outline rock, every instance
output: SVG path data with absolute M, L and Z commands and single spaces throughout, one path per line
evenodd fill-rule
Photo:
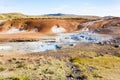
M 73 80 L 74 78 L 72 74 L 71 74 L 67 76 L 66 75 L 67 80 Z
M 103 45 L 104 43 L 105 42 L 100 42 L 97 44 Z
M 120 45 L 116 45 L 118 44 L 114 45 L 115 48 L 119 48 L 120 46 Z
M 55 45 L 56 50 L 57 49 L 61 49 L 61 48 L 59 45 Z
M 75 44 L 69 44 L 69 46 L 75 46 Z

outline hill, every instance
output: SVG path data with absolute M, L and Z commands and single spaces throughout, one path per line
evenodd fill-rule
M 7 20 L 19 18 L 26 18 L 30 17 L 21 13 L 2 13 L 4 14 L 0 14 L 0 19 L 3 20 Z
M 56 14 L 52 14 L 38 15 L 27 15 L 20 13 L 2 13 L 4 14 L 0 14 L 0 20 L 8 20 L 22 18 L 78 18 L 91 19 L 98 19 L 101 17 L 97 16 L 89 16 L 81 15 L 67 14 L 58 13 Z

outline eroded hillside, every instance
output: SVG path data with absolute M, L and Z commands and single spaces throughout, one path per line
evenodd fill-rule
M 93 21 L 90 21 L 79 25 L 79 27 L 89 28 L 87 29 L 90 31 L 92 31 L 96 33 L 105 34 L 118 34 L 116 35 L 120 34 L 120 18 L 118 17 L 104 17 L 104 18 Z
M 35 18 L 37 19 L 31 18 L 27 18 L 29 19 L 17 19 L 9 21 L 2 22 L 0 26 L 1 26 L 1 32 L 4 32 L 14 28 L 17 29 L 19 29 L 19 31 L 25 30 L 28 31 L 33 31 L 42 33 L 46 33 L 50 34 L 55 33 L 55 32 L 51 30 L 53 26 L 54 28 L 55 26 L 59 29 L 60 28 L 64 28 L 65 30 L 65 32 L 69 32 L 74 31 L 78 29 L 77 26 L 81 23 L 88 21 L 87 19 L 52 19 L 38 18 L 39 19 Z
M 59 33 L 69 33 L 77 31 L 82 32 L 80 31 L 85 31 L 100 34 L 105 35 L 109 35 L 114 37 L 118 37 L 119 39 L 120 29 L 120 18 L 118 17 L 105 17 L 97 19 L 77 18 L 62 18 L 58 17 L 50 18 L 43 17 L 41 18 L 25 18 L 9 20 L 5 21 L 1 21 L 0 24 L 0 39 L 1 41 L 12 40 L 34 40 L 38 39 L 38 41 L 41 36 L 55 35 Z
M 28 37 L 33 38 L 37 38 L 42 35 L 52 35 L 57 33 L 70 32 L 77 31 L 78 29 L 78 25 L 81 23 L 89 21 L 88 19 L 74 18 L 64 18 L 66 19 L 58 18 L 26 18 L 22 19 L 16 19 L 12 20 L 4 21 L 0 23 L 0 30 L 1 34 L 0 35 L 3 35 L 0 38 L 4 40 L 8 39 L 8 35 L 9 36 L 12 36 L 9 39 L 11 38 L 12 39 L 17 39 L 17 38 L 21 39 L 25 38 L 24 39 Z M 21 35 L 25 34 L 24 35 L 24 36 Z

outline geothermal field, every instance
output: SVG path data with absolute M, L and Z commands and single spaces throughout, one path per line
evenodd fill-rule
M 25 18 L 25 14 L 23 18 L 3 19 L 0 20 L 0 80 L 119 80 L 120 78 L 119 76 L 120 72 L 120 18 L 118 17 L 106 16 L 108 17 L 86 16 L 40 16 L 34 17 L 32 16 L 26 17 Z

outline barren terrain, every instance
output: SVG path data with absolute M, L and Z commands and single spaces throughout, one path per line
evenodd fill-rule
M 22 16 L 22 18 L 14 16 L 11 18 L 6 19 L 8 16 L 2 15 L 2 18 L 0 22 L 0 80 L 119 80 L 120 78 L 119 76 L 120 72 L 120 18 L 118 17 L 96 17 L 96 19 L 93 15 L 92 17 L 88 17 L 66 16 L 62 17 L 58 16 L 57 17 L 53 16 L 41 16 L 37 17 L 37 16 L 32 17 L 24 15 L 25 16 L 21 15 L 18 16 Z M 19 14 L 11 14 L 14 15 L 18 15 Z

